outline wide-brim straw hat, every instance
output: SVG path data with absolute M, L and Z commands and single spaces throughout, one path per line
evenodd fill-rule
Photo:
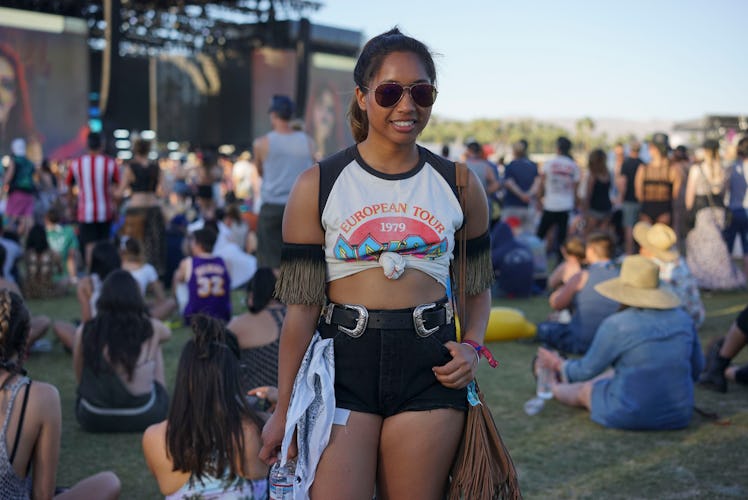
M 667 287 L 660 284 L 659 275 L 659 266 L 645 257 L 635 255 L 626 257 L 623 261 L 619 277 L 607 280 L 598 284 L 593 288 L 600 294 L 612 300 L 628 306 L 655 309 L 671 309 L 679 306 L 681 302 L 678 296 Z
M 657 258 L 664 261 L 671 262 L 678 259 L 679 255 L 678 250 L 673 250 L 673 246 L 677 243 L 677 237 L 673 229 L 666 225 L 661 223 L 656 223 L 652 225 L 646 222 L 637 222 L 633 228 L 633 236 L 636 242 L 642 247 L 647 249 Z

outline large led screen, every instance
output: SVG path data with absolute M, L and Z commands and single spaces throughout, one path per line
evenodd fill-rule
M 89 61 L 86 26 L 82 20 L 10 9 L 0 8 L 0 154 L 7 154 L 12 140 L 21 137 L 27 141 L 30 158 L 38 161 L 43 157 L 61 158 L 79 154 L 84 149 L 88 114 Z

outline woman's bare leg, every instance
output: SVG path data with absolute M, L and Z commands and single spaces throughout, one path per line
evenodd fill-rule
M 377 451 L 379 446 L 382 418 L 377 415 L 351 411 L 346 425 L 333 425 L 329 443 L 323 453 L 316 472 L 315 479 L 310 491 L 310 497 L 315 500 L 371 500 L 373 496 L 377 465 Z
M 562 383 L 556 384 L 553 388 L 553 396 L 560 402 L 570 406 L 583 407 L 590 411 L 591 407 L 591 394 L 593 383 L 591 380 L 586 382 L 572 383 Z
M 379 466 L 377 482 L 377 498 L 384 500 L 408 499 L 413 500 L 439 500 L 444 498 L 449 473 L 462 436 L 465 420 L 465 412 L 446 408 L 427 411 L 414 411 L 404 412 L 385 419 L 382 428 L 379 453 Z
M 53 322 L 53 330 L 55 334 L 60 340 L 64 347 L 72 351 L 75 336 L 76 326 L 72 323 L 58 320 Z
M 112 472 L 107 471 L 90 476 L 80 481 L 66 491 L 60 494 L 55 496 L 55 500 L 74 500 L 78 499 L 107 500 L 115 500 L 119 498 L 120 490 L 121 486 L 119 478 Z
M 51 320 L 48 316 L 42 315 L 34 315 L 31 319 L 31 327 L 28 342 L 30 346 L 37 340 L 45 335 L 51 324 Z

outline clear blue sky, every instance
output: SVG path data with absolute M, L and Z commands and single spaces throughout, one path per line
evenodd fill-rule
M 696 118 L 706 114 L 748 114 L 748 57 L 744 48 L 748 34 L 748 0 L 563 0 L 455 0 L 323 0 L 324 7 L 308 15 L 312 22 L 362 31 L 367 39 L 398 24 L 404 32 L 425 42 L 437 54 L 439 96 L 433 112 L 441 116 L 462 119 L 528 116 L 536 119 L 588 116 L 595 118 L 654 119 L 678 120 Z

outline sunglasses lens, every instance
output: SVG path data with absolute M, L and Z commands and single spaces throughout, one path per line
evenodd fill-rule
M 436 90 L 434 86 L 430 84 L 418 84 L 411 87 L 410 92 L 413 100 L 418 106 L 425 107 L 431 107 L 435 101 L 436 95 Z
M 381 106 L 386 108 L 394 106 L 400 99 L 405 89 L 400 85 L 395 83 L 386 83 L 378 86 L 375 91 L 375 101 Z

